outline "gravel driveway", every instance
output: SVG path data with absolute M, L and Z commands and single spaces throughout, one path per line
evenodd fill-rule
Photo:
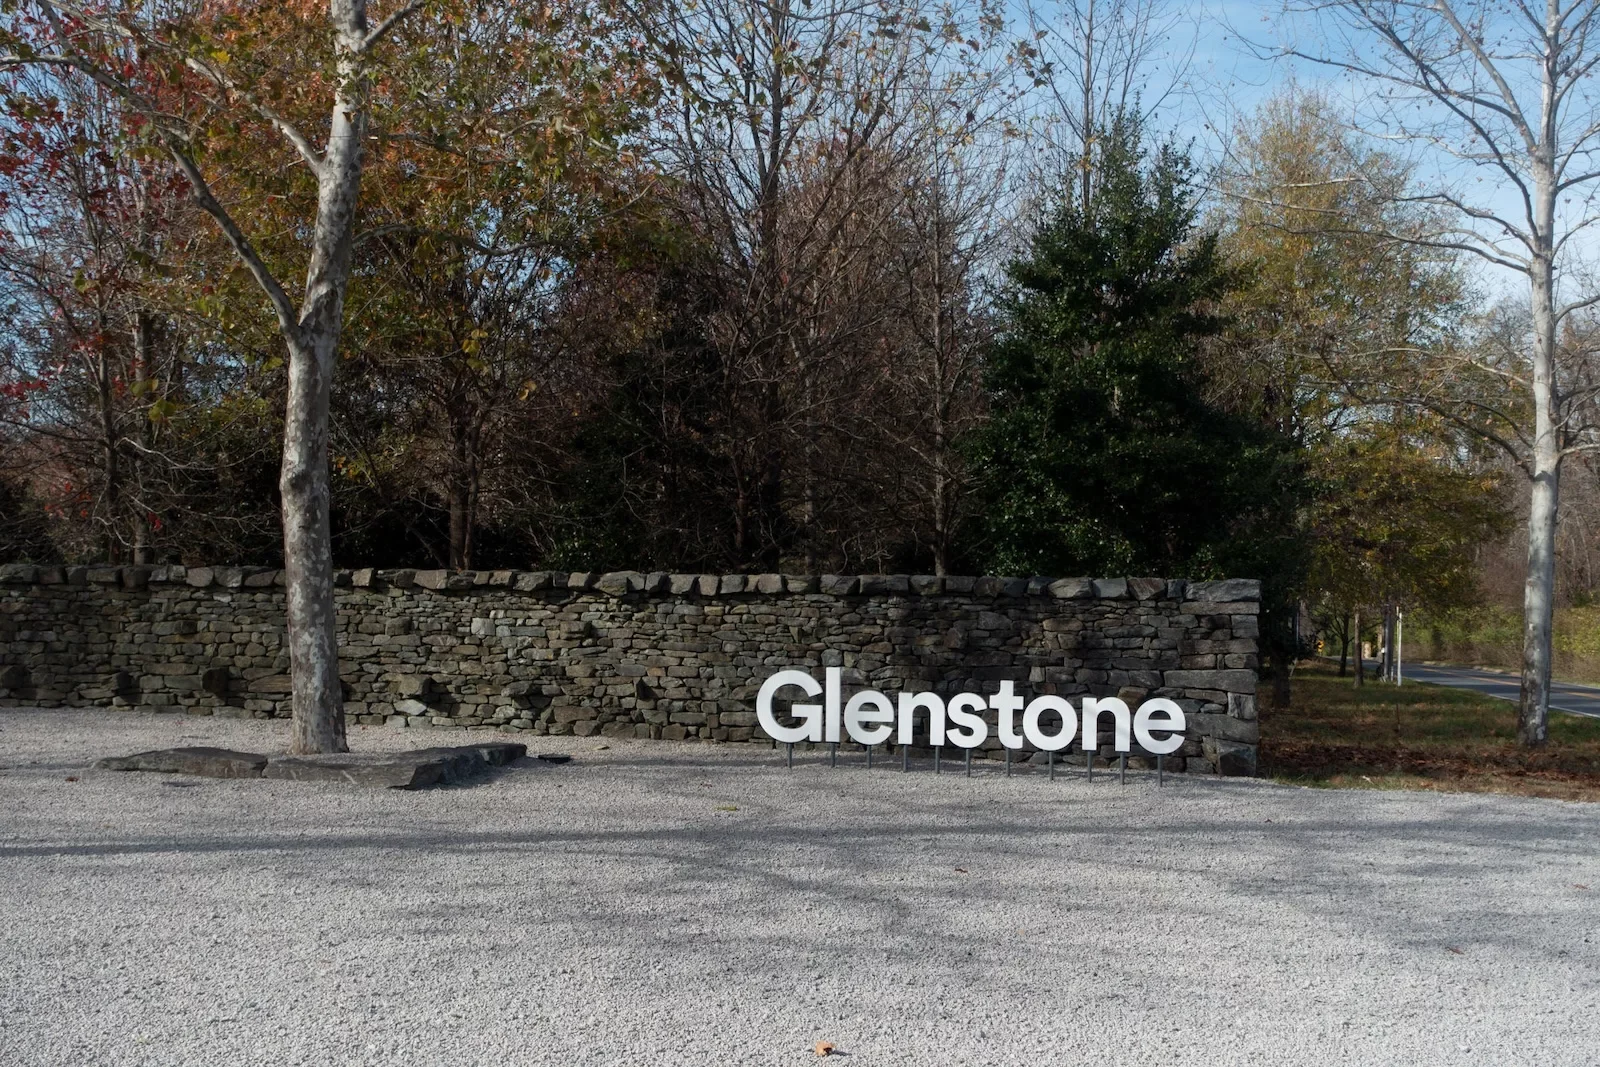
M 1600 806 L 1470 795 L 1302 790 L 1246 781 L 1101 779 L 901 774 L 898 765 L 834 770 L 805 759 L 790 773 L 775 754 L 689 744 L 534 738 L 534 748 L 574 752 L 570 765 L 522 764 L 476 786 L 405 794 L 281 781 L 220 781 L 82 771 L 95 757 L 178 743 L 281 749 L 286 724 L 92 712 L 0 711 L 0 1065 L 232 1065 L 802 1064 L 818 1039 L 834 1042 L 847 1066 L 943 1064 L 1573 1064 L 1600 1064 Z M 358 748 L 425 746 L 461 735 L 365 728 L 351 737 Z

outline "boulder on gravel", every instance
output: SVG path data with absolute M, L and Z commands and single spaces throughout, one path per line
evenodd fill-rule
M 259 778 L 270 762 L 266 755 L 203 746 L 155 750 L 126 756 L 101 759 L 93 765 L 94 769 L 121 771 L 145 771 L 163 773 L 179 773 L 218 778 Z

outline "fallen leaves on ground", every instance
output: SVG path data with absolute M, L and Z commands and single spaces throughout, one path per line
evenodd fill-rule
M 1356 687 L 1324 665 L 1311 663 L 1297 671 L 1292 703 L 1287 707 L 1261 706 L 1259 768 L 1264 775 L 1293 783 L 1319 786 L 1503 793 L 1600 802 L 1600 722 L 1571 716 L 1552 715 L 1550 744 L 1532 750 L 1515 742 L 1516 705 L 1489 697 L 1431 685 Z
M 1352 780 L 1379 785 L 1452 791 L 1497 792 L 1575 800 L 1600 800 L 1600 772 L 1588 754 L 1477 747 L 1477 751 L 1443 751 L 1375 744 L 1339 744 L 1265 737 L 1265 731 L 1260 753 L 1264 773 L 1289 780 L 1308 779 L 1336 786 Z

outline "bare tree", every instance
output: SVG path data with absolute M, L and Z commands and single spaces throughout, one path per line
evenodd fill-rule
M 1016 150 L 1016 93 L 1005 65 L 986 63 L 980 49 L 972 49 L 965 67 L 927 69 L 908 103 L 915 114 L 915 152 L 906 162 L 897 212 L 902 235 L 888 265 L 896 283 L 890 300 L 898 322 L 896 364 L 891 380 L 899 401 L 883 420 L 901 471 L 905 499 L 896 501 L 937 575 L 948 573 L 969 507 L 970 481 L 958 443 L 982 418 L 981 378 L 982 354 L 991 334 L 987 303 L 1013 223 Z
M 1198 34 L 1193 14 L 1168 0 L 1028 0 L 1023 13 L 1027 33 L 1018 50 L 1024 69 L 1032 75 L 1046 103 L 1039 116 L 1050 182 L 1075 172 L 1080 200 L 1087 205 L 1092 197 L 1098 147 L 1120 113 L 1151 115 L 1184 89 Z
M 995 233 L 990 227 L 994 201 L 985 197 L 989 183 L 936 154 L 918 174 L 905 207 L 905 224 L 911 231 L 897 263 L 900 286 L 894 297 L 902 322 L 900 360 L 894 380 L 904 399 L 885 426 L 896 439 L 917 523 L 912 535 L 925 542 L 935 574 L 947 574 L 965 515 L 969 485 L 956 443 L 981 415 L 980 388 L 981 353 L 989 330 L 982 304 L 984 276 Z
M 819 518 L 830 502 L 817 439 L 851 386 L 837 362 L 884 314 L 847 287 L 861 276 L 860 257 L 881 246 L 872 235 L 893 224 L 895 199 L 885 195 L 908 151 L 904 97 L 924 50 L 942 41 L 931 25 L 902 0 L 711 0 L 675 8 L 651 28 L 674 63 L 681 90 L 663 112 L 661 155 L 667 172 L 681 185 L 685 219 L 704 247 L 718 306 L 705 318 L 707 339 L 720 363 L 722 452 L 733 491 L 733 556 L 739 565 L 777 566 L 784 548 L 797 549 L 811 570 L 819 554 Z
M 212 238 L 170 160 L 144 152 L 120 101 L 85 79 L 63 79 L 36 67 L 1 72 L 0 130 L 7 145 L 0 185 L 9 223 L 0 237 L 0 296 L 6 341 L 0 348 L 0 424 L 17 443 L 10 464 L 41 517 L 48 516 L 49 539 L 63 558 L 140 565 L 167 559 L 195 545 L 261 544 L 271 519 L 259 508 L 214 506 L 228 484 L 258 471 L 269 449 L 247 403 L 232 403 L 246 371 L 237 351 L 210 343 L 216 331 L 189 308 L 194 291 L 174 265 L 201 259 Z
M 1572 267 L 1600 214 L 1600 49 L 1593 38 L 1600 25 L 1600 6 L 1592 0 L 1552 0 L 1540 5 L 1473 0 L 1317 0 L 1287 7 L 1290 20 L 1305 19 L 1319 42 L 1314 48 L 1291 43 L 1278 51 L 1335 69 L 1371 87 L 1357 124 L 1369 131 L 1413 144 L 1436 177 L 1410 199 L 1449 210 L 1447 225 L 1415 239 L 1474 254 L 1495 268 L 1524 277 L 1528 286 L 1530 315 L 1520 358 L 1511 364 L 1472 357 L 1476 370 L 1499 377 L 1507 386 L 1503 406 L 1474 399 L 1467 406 L 1451 404 L 1450 375 L 1437 376 L 1414 400 L 1476 427 L 1511 453 L 1530 483 L 1524 642 L 1519 738 L 1526 745 L 1543 745 L 1547 734 L 1557 515 L 1563 461 L 1577 452 L 1600 447 L 1590 384 L 1571 379 L 1560 356 L 1559 338 L 1565 324 L 1600 300 L 1600 287 L 1582 284 Z
M 51 509 L 71 535 L 56 538 L 70 556 L 99 552 L 112 562 L 148 563 L 150 515 L 157 510 L 151 476 L 160 458 L 155 439 L 181 368 L 169 318 L 152 306 L 151 268 L 170 242 L 180 241 L 192 215 L 174 194 L 169 163 L 139 158 L 123 133 L 119 102 L 90 83 L 61 81 L 45 70 L 6 71 L 4 200 L 11 214 L 0 244 L 10 342 L 0 360 L 1 421 L 27 433 L 47 461 L 35 465 L 34 489 L 42 498 L 57 497 Z M 48 94 L 58 102 L 52 110 L 38 109 L 36 99 Z M 71 482 L 42 473 L 64 467 Z

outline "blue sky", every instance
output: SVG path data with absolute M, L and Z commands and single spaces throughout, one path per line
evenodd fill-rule
M 1305 87 L 1321 89 L 1355 115 L 1360 102 L 1370 98 L 1370 84 L 1318 64 L 1291 58 L 1262 58 L 1279 46 L 1291 42 L 1311 51 L 1319 44 L 1317 24 L 1285 15 L 1282 0 L 1211 0 L 1186 8 L 1194 22 L 1169 44 L 1170 58 L 1154 65 L 1149 84 L 1161 87 L 1186 53 L 1190 55 L 1188 76 L 1157 117 L 1158 125 L 1193 139 L 1197 155 L 1208 163 L 1220 160 L 1233 126 L 1291 80 Z M 1380 147 L 1411 162 L 1420 177 L 1465 173 L 1447 157 L 1417 144 L 1389 140 Z M 1521 276 L 1468 257 L 1470 267 L 1480 276 L 1487 299 L 1503 293 L 1526 293 L 1526 281 Z M 1470 189 L 1485 204 L 1514 217 L 1520 214 L 1520 202 L 1511 191 L 1489 192 L 1489 183 L 1477 182 Z M 1596 248 L 1598 240 L 1583 241 L 1580 251 Z

